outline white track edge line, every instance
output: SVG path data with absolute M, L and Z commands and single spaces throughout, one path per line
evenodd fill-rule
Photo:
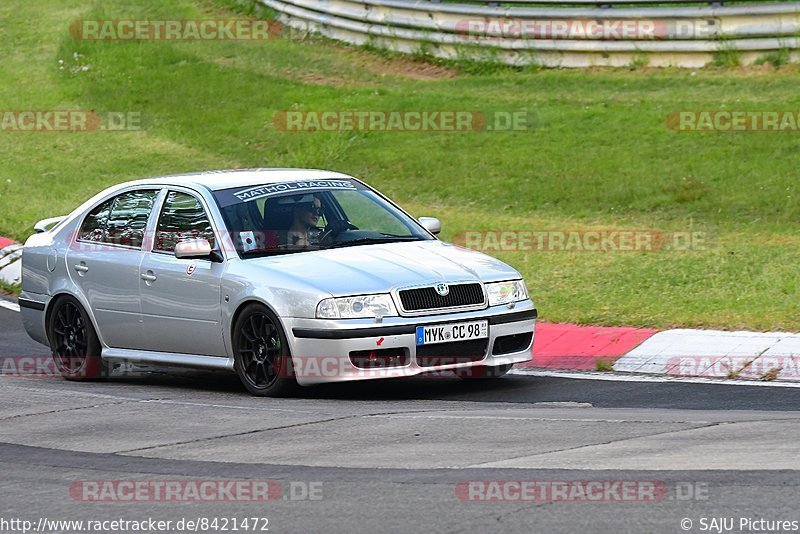
M 656 376 L 642 375 L 633 375 L 614 373 L 579 372 L 571 371 L 549 371 L 518 369 L 512 369 L 509 374 L 525 376 L 565 378 L 585 380 L 595 380 L 629 382 L 651 382 L 664 383 L 668 382 L 679 383 L 708 384 L 734 386 L 743 386 L 800 388 L 800 382 L 768 381 L 749 381 L 691 377 Z
M 2 299 L 0 299 L 0 307 L 19 313 L 20 312 L 20 308 L 18 304 Z

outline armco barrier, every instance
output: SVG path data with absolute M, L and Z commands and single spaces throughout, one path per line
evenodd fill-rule
M 766 54 L 781 51 L 789 61 L 800 61 L 800 2 L 752 2 L 734 5 L 683 5 L 683 0 L 672 0 L 672 6 L 639 6 L 651 0 L 627 0 L 634 7 L 612 7 L 613 1 L 596 0 L 591 8 L 586 0 L 559 0 L 559 4 L 572 7 L 541 7 L 481 5 L 474 3 L 442 3 L 425 0 L 258 0 L 276 13 L 280 21 L 296 30 L 314 32 L 335 39 L 358 45 L 367 43 L 404 53 L 422 51 L 441 58 L 471 57 L 486 58 L 513 65 L 537 64 L 554 67 L 626 66 L 635 62 L 656 66 L 702 67 L 710 63 L 717 54 L 735 54 L 741 64 L 751 64 Z M 551 0 L 538 0 L 530 3 L 547 4 Z
M 0 237 L 0 280 L 10 284 L 16 284 L 20 282 L 21 276 L 21 265 L 22 245 L 18 244 L 7 238 Z

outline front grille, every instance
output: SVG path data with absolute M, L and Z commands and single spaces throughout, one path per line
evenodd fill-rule
M 453 364 L 474 362 L 481 360 L 485 357 L 488 344 L 488 339 L 473 340 L 417 346 L 416 351 L 416 360 L 418 365 L 422 367 L 430 367 Z
M 398 293 L 405 311 L 416 311 L 479 305 L 484 302 L 483 290 L 480 283 L 466 283 L 449 285 L 449 293 L 445 296 L 439 295 L 434 287 L 426 287 L 402 290 Z

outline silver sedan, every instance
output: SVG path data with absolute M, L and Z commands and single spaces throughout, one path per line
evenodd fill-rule
M 50 347 L 61 375 L 74 380 L 102 378 L 120 361 L 235 371 L 249 393 L 266 396 L 286 395 L 298 385 L 409 376 L 427 372 L 451 371 L 464 378 L 493 378 L 505 374 L 513 364 L 530 360 L 536 313 L 519 272 L 499 260 L 437 239 L 441 224 L 436 218 L 413 218 L 386 197 L 352 176 L 319 170 L 258 169 L 213 172 L 163 177 L 119 184 L 100 193 L 66 216 L 41 221 L 23 249 L 20 305 L 23 324 L 32 338 Z

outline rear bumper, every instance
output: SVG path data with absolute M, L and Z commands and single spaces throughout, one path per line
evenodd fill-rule
M 26 292 L 23 291 L 18 299 L 18 303 L 20 307 L 20 314 L 23 325 L 29 336 L 36 341 L 45 345 L 50 346 L 47 337 L 45 319 L 45 312 L 50 296 L 36 293 Z
M 467 368 L 477 366 L 498 366 L 523 362 L 532 360 L 531 349 L 537 313 L 531 301 L 522 301 L 511 310 L 505 305 L 479 311 L 418 317 L 404 317 L 386 318 L 381 324 L 370 320 L 344 320 L 336 321 L 283 318 L 284 325 L 290 345 L 296 378 L 300 385 L 413 376 L 428 372 Z M 426 346 L 426 355 L 418 354 L 416 342 L 416 327 L 447 323 L 483 320 L 489 321 L 489 334 L 483 351 L 474 352 L 468 356 L 459 354 L 459 347 L 453 344 L 447 349 L 442 345 L 442 357 L 436 356 L 436 345 Z M 405 359 L 390 367 L 369 368 L 357 367 L 350 358 L 352 352 L 367 353 L 372 351 L 405 355 Z M 513 339 L 516 344 L 498 343 L 498 338 Z

